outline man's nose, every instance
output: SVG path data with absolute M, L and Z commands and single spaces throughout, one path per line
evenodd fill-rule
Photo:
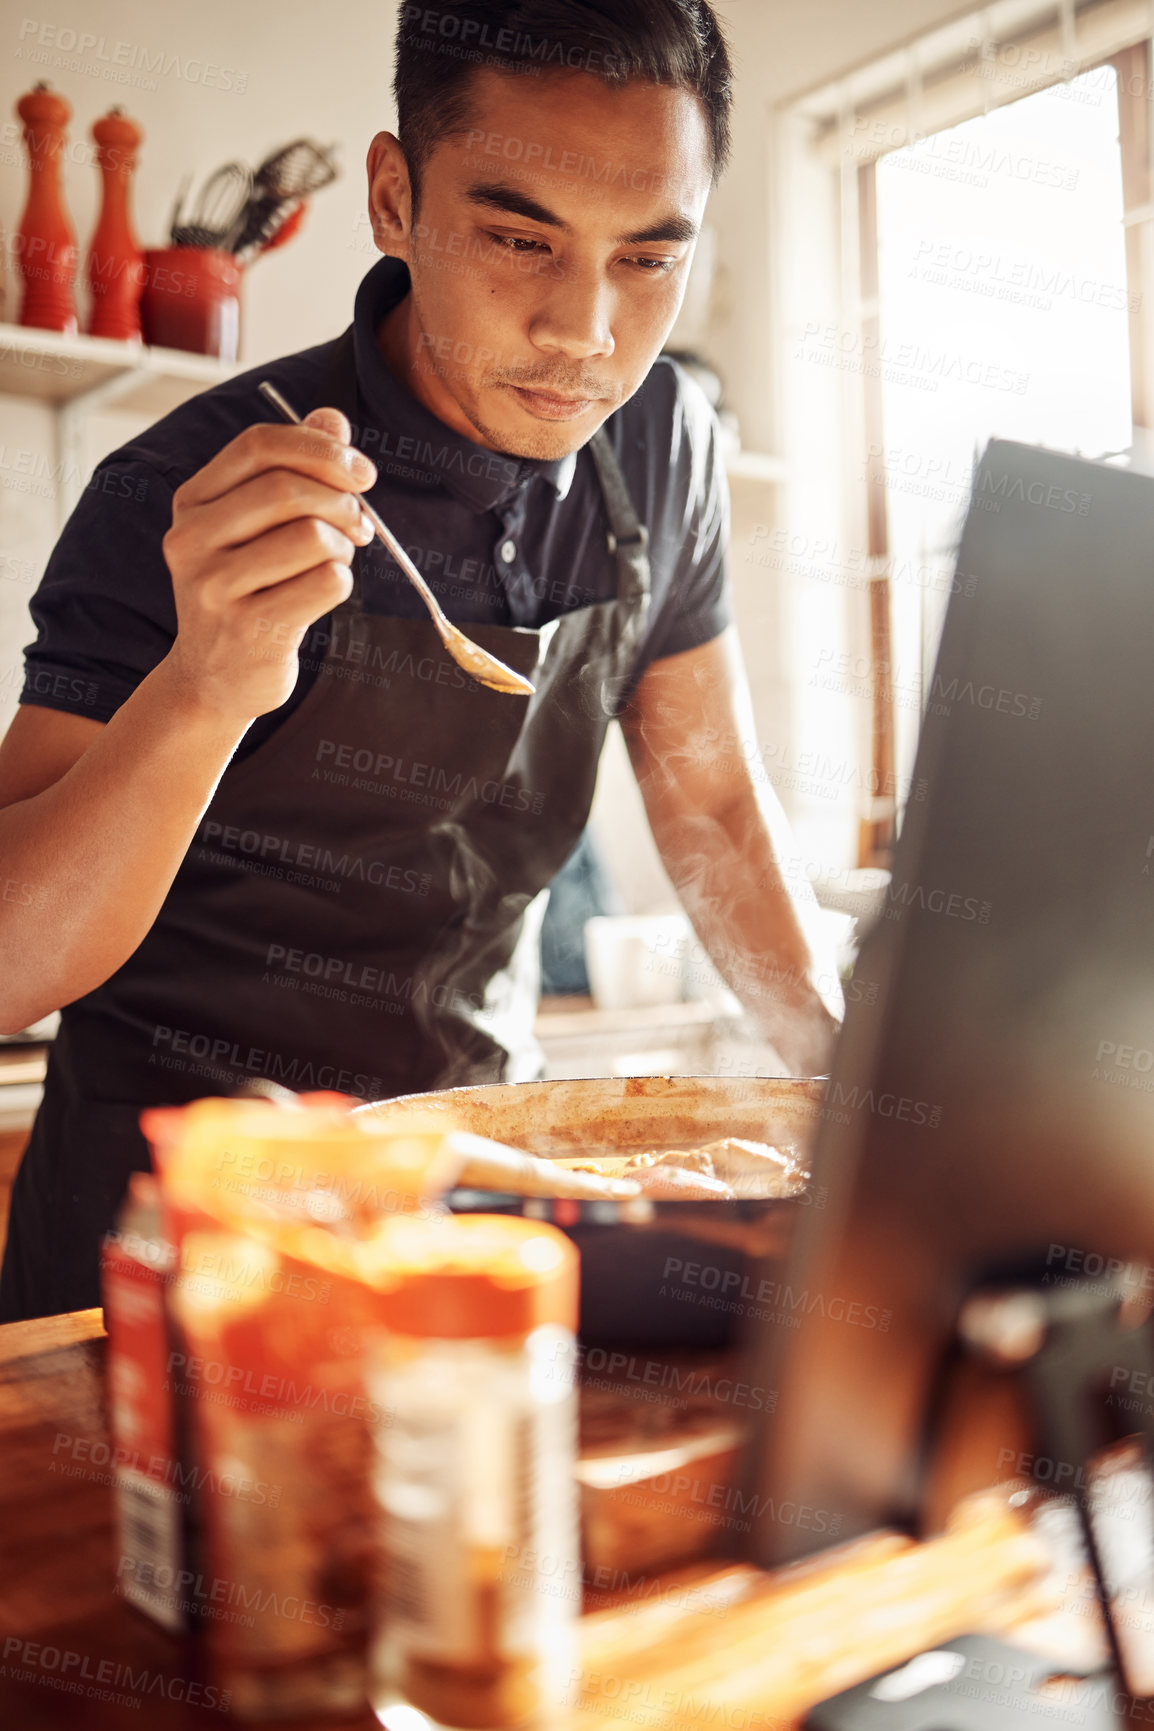
M 613 294 L 610 286 L 599 272 L 566 264 L 558 277 L 546 280 L 542 301 L 530 323 L 530 337 L 537 348 L 561 354 L 572 360 L 596 359 L 612 355 L 615 346 L 612 331 Z

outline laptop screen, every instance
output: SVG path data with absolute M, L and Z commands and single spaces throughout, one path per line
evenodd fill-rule
M 1053 1284 L 1111 1272 L 1125 1259 L 1154 1260 L 1154 478 L 1002 441 L 989 445 L 978 470 L 885 908 L 858 955 L 857 979 L 824 1105 L 814 1164 L 827 1205 L 805 1211 L 786 1267 L 766 1265 L 765 1276 L 781 1288 L 778 1325 L 766 1325 L 752 1343 L 757 1381 L 777 1394 L 751 1445 L 747 1488 L 757 1491 L 750 1557 L 770 1567 L 886 1523 L 917 1528 L 922 1497 L 922 1424 L 965 1291 L 983 1277 L 1028 1274 Z

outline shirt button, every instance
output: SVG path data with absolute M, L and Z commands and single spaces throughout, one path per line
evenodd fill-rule
M 502 561 L 508 564 L 512 562 L 516 556 L 517 550 L 515 542 L 511 539 L 507 538 L 500 544 L 499 553 Z

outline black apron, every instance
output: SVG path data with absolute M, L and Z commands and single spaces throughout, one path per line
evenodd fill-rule
M 649 603 L 648 541 L 605 433 L 591 440 L 617 567 L 617 598 L 564 615 L 539 629 L 468 625 L 468 634 L 536 685 L 532 699 L 489 692 L 455 667 L 429 621 L 364 613 L 358 552 L 353 593 L 332 618 L 329 644 L 312 688 L 269 739 L 227 769 L 152 928 L 129 960 L 103 985 L 65 1008 L 49 1062 L 44 1098 L 16 1180 L 0 1292 L 0 1321 L 98 1304 L 98 1244 L 114 1218 L 131 1172 L 151 1164 L 137 1121 L 141 1107 L 228 1093 L 255 1079 L 377 1098 L 436 1087 L 532 1078 L 538 1071 L 532 1038 L 541 893 L 571 853 L 587 821 L 603 737 L 634 669 Z M 351 329 L 336 341 L 321 397 L 359 423 Z

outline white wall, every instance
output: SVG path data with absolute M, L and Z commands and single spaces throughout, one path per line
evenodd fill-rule
M 26 160 L 14 104 L 39 78 L 47 79 L 74 107 L 64 188 L 82 253 L 78 299 L 83 329 L 87 309 L 82 256 L 97 217 L 99 176 L 93 162 L 90 125 L 117 102 L 144 128 L 134 199 L 137 234 L 142 246 L 164 245 L 173 200 L 183 175 L 192 170 L 198 179 L 233 156 L 256 164 L 274 147 L 304 133 L 339 145 L 343 176 L 315 200 L 300 236 L 252 267 L 242 288 L 242 359 L 250 364 L 325 339 L 348 323 L 355 287 L 371 262 L 363 219 L 364 154 L 373 132 L 394 122 L 390 85 L 394 6 L 377 0 L 341 0 L 339 14 L 310 0 L 273 4 L 268 0 L 200 0 L 193 6 L 124 0 L 98 8 L 88 0 L 59 0 L 48 10 L 28 0 L 5 13 L 0 35 L 0 226 L 9 238 L 19 223 L 26 190 Z M 32 634 L 25 605 L 57 533 L 59 509 L 51 476 L 57 460 L 52 413 L 28 402 L 0 396 L 0 726 L 7 724 L 18 691 L 20 650 Z M 139 428 L 139 419 L 106 413 L 88 423 L 83 461 L 87 468 Z M 8 259 L 4 318 L 17 318 L 19 283 Z M 66 51 L 83 31 L 98 38 L 96 44 Z

